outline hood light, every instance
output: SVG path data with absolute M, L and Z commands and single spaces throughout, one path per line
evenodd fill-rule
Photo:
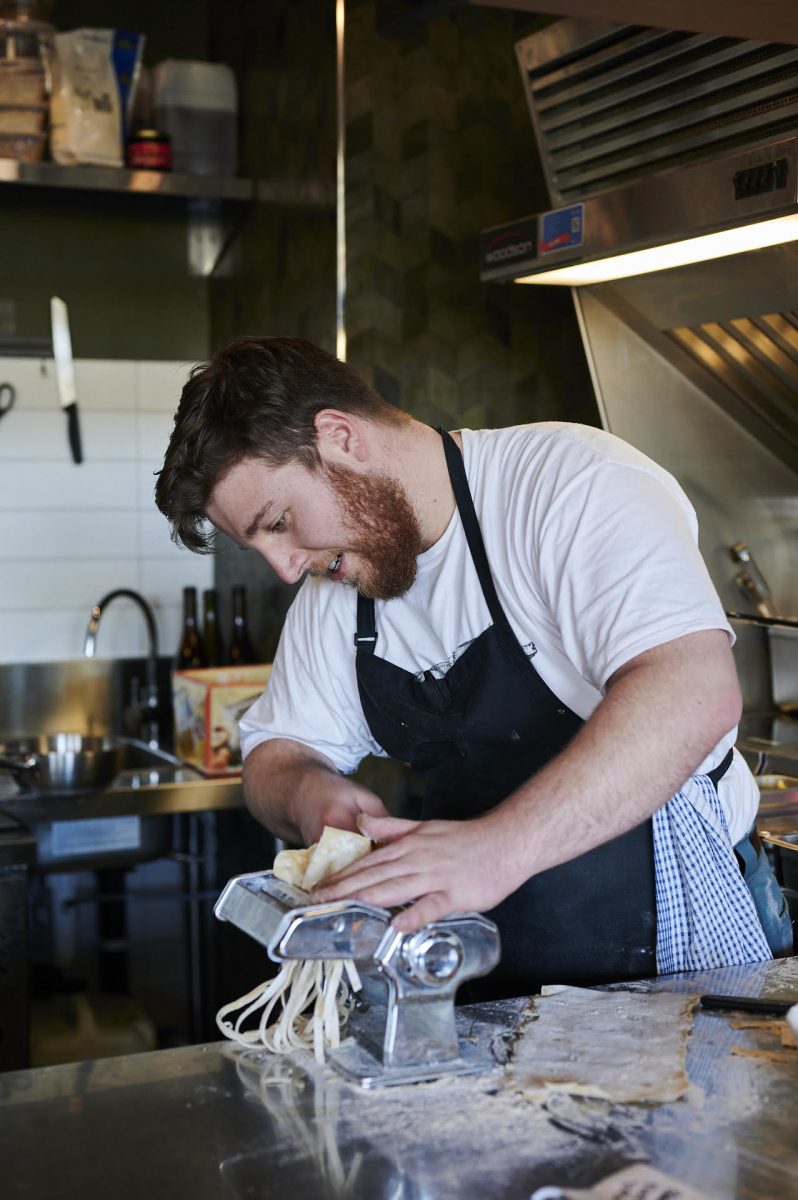
M 798 213 L 753 224 L 591 261 L 558 267 L 517 278 L 516 283 L 551 285 L 578 286 L 601 283 L 626 277 L 664 270 L 798 240 Z

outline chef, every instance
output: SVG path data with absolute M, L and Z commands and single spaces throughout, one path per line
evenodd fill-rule
M 503 960 L 481 995 L 527 994 L 546 982 L 593 983 L 766 959 L 791 947 L 790 917 L 754 831 L 758 788 L 734 744 L 742 703 L 731 651 L 733 635 L 700 555 L 694 510 L 673 478 L 634 448 L 595 428 L 551 422 L 494 430 L 437 431 L 384 402 L 350 367 L 301 338 L 243 337 L 224 347 L 184 388 L 155 496 L 178 541 L 197 552 L 211 550 L 214 529 L 263 556 L 286 583 L 305 579 L 288 614 L 267 689 L 241 721 L 245 800 L 254 816 L 282 839 L 309 845 L 325 824 L 360 831 L 378 843 L 374 851 L 316 893 L 322 899 L 358 898 L 385 907 L 403 906 L 392 923 L 407 932 L 458 910 L 482 910 L 500 926 Z M 419 821 L 393 818 L 376 795 L 349 777 L 368 754 L 394 757 L 412 766 L 426 786 Z

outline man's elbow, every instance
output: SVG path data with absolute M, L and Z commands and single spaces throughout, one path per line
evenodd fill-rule
M 721 737 L 739 724 L 743 710 L 743 700 L 738 678 L 736 672 L 722 692 L 718 699 L 718 719 Z
M 268 808 L 269 783 L 273 777 L 272 764 L 274 749 L 268 740 L 255 746 L 245 757 L 242 766 L 242 787 L 245 805 L 253 817 L 269 829 Z
M 701 715 L 699 719 L 708 751 L 739 725 L 743 709 L 742 695 L 736 673 L 732 672 L 720 681 L 707 681 L 698 711 Z

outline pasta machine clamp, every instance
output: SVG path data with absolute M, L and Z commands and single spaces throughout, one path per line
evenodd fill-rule
M 499 933 L 494 923 L 477 912 L 458 913 L 407 935 L 391 927 L 392 911 L 355 900 L 313 904 L 306 891 L 277 879 L 272 870 L 235 877 L 229 881 L 216 903 L 214 915 L 235 925 L 266 947 L 269 957 L 278 962 L 294 959 L 350 959 L 356 963 L 363 985 L 347 1028 L 352 1037 L 328 1054 L 333 1068 L 364 1087 L 429 1080 L 450 1074 L 469 1074 L 492 1068 L 495 1061 L 458 1038 L 454 1004 L 455 993 L 462 982 L 484 975 L 498 963 L 500 955 Z

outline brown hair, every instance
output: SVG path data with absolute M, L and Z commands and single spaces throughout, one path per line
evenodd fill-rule
M 296 461 L 315 471 L 320 464 L 313 419 L 320 410 L 333 408 L 377 421 L 396 423 L 407 419 L 406 415 L 385 401 L 351 368 L 318 346 L 297 337 L 239 337 L 220 349 L 209 363 L 194 368 L 182 392 L 174 427 L 155 489 L 155 503 L 172 524 L 172 540 L 202 554 L 213 550 L 213 535 L 207 530 L 205 512 L 216 484 L 230 469 L 245 458 L 260 458 L 275 467 Z

